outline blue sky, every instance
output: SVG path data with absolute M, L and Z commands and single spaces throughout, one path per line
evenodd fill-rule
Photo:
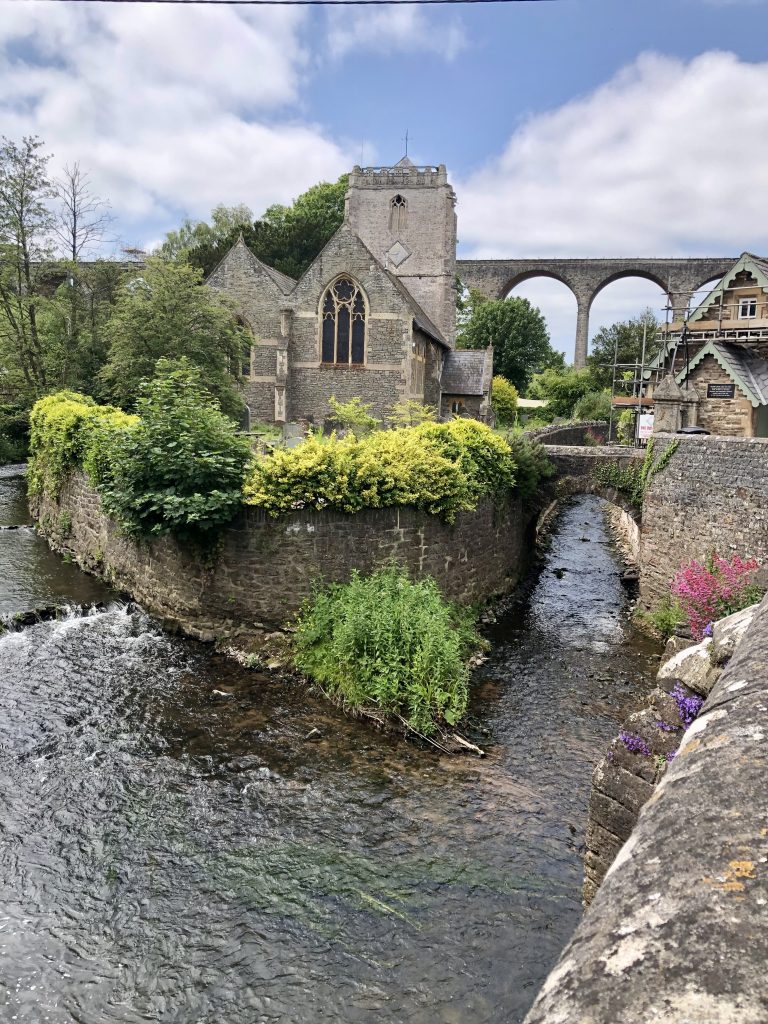
M 273 201 L 288 201 L 317 180 L 335 177 L 356 161 L 393 163 L 401 156 L 407 127 L 413 160 L 446 164 L 457 192 L 461 253 L 466 256 L 737 255 L 745 249 L 767 253 L 765 212 L 768 172 L 768 0 L 564 0 L 489 6 L 260 9 L 27 3 L 0 0 L 0 133 L 15 138 L 36 132 L 54 154 L 52 169 L 78 160 L 113 207 L 116 238 L 129 245 L 149 246 L 186 216 L 204 218 L 215 203 L 246 203 L 257 215 Z M 592 308 L 591 329 L 664 302 L 658 289 L 646 282 L 622 281 L 603 291 Z M 546 313 L 555 345 L 572 355 L 576 303 L 562 285 L 539 280 L 520 287 Z

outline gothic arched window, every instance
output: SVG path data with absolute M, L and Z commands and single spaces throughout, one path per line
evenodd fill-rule
M 407 218 L 407 201 L 401 194 L 396 194 L 390 202 L 390 220 L 389 225 L 392 232 L 397 233 L 405 229 Z
M 323 363 L 360 365 L 364 363 L 365 348 L 366 309 L 362 290 L 350 278 L 342 276 L 334 281 L 328 288 L 322 302 L 321 359 Z

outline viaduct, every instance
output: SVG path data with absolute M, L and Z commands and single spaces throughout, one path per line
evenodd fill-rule
M 630 277 L 639 277 L 657 284 L 667 296 L 669 305 L 675 315 L 684 313 L 696 291 L 709 282 L 721 278 L 734 263 L 737 257 L 717 258 L 646 258 L 457 260 L 457 273 L 463 284 L 492 299 L 505 298 L 514 287 L 531 278 L 546 277 L 560 281 L 570 289 L 577 301 L 577 321 L 574 366 L 579 369 L 586 364 L 589 334 L 589 315 L 592 303 L 601 290 L 615 281 Z

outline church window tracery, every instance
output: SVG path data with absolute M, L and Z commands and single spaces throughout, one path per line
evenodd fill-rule
M 321 362 L 329 364 L 362 365 L 365 359 L 366 309 L 364 295 L 358 285 L 349 278 L 342 276 L 334 281 L 327 289 L 322 304 Z
M 391 231 L 396 234 L 405 229 L 407 221 L 407 201 L 402 195 L 396 194 L 390 202 L 390 221 L 389 226 Z

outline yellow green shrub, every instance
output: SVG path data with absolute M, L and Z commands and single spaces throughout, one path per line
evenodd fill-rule
M 350 436 L 344 439 L 309 437 L 303 445 L 260 458 L 253 464 L 244 488 L 246 503 L 276 515 L 300 508 L 334 508 L 344 512 L 355 512 L 364 507 L 414 506 L 452 521 L 459 511 L 474 508 L 481 496 L 510 490 L 514 485 L 514 461 L 508 444 L 485 425 L 463 420 L 446 424 L 426 423 L 416 427 L 376 432 L 361 439 Z
M 99 460 L 105 457 L 104 444 L 106 433 L 118 429 L 129 429 L 138 422 L 137 417 L 128 415 L 113 407 L 97 405 L 92 398 L 70 391 L 62 391 L 39 400 L 33 408 L 30 417 L 30 447 L 29 490 L 32 495 L 45 494 L 55 496 L 67 475 L 78 465 L 84 465 L 92 479 Z

